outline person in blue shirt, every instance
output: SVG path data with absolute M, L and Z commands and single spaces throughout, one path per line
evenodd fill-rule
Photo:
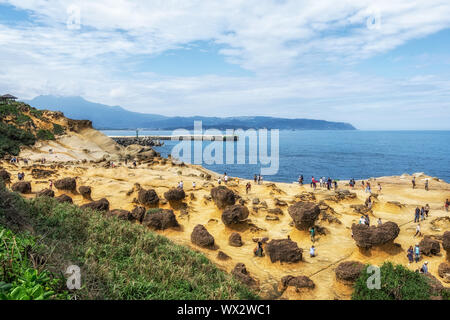
M 419 261 L 420 257 L 420 249 L 418 244 L 416 244 L 414 249 L 415 259 L 416 264 Z

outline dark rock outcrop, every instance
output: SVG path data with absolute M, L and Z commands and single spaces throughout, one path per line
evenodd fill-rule
M 245 264 L 241 263 L 237 263 L 235 267 L 232 271 L 232 275 L 238 280 L 244 284 L 250 287 L 254 287 L 257 286 L 257 281 L 253 278 L 250 275 L 246 268 Z
M 64 178 L 54 182 L 55 187 L 60 190 L 70 191 L 74 193 L 76 190 L 76 179 L 74 178 Z
M 421 253 L 427 256 L 435 255 L 439 253 L 440 251 L 440 245 L 439 241 L 433 239 L 428 236 L 426 236 L 420 241 L 419 245 Z
M 450 231 L 445 231 L 443 235 L 442 245 L 445 251 L 446 249 L 448 255 L 449 253 L 450 255 Z
M 223 209 L 227 207 L 228 206 L 234 205 L 236 201 L 236 196 L 233 191 L 224 186 L 220 186 L 212 188 L 211 192 L 211 196 L 216 205 L 219 209 Z
M 248 218 L 249 212 L 248 208 L 244 206 L 240 205 L 234 205 L 226 207 L 222 214 L 222 220 L 224 224 L 228 226 L 230 225 L 239 223 L 244 220 Z
M 380 226 L 368 226 L 364 224 L 353 224 L 352 227 L 353 237 L 356 242 L 357 246 L 361 248 L 370 248 L 373 246 L 381 245 L 392 241 L 399 235 L 400 229 L 396 223 L 388 221 Z
M 225 253 L 222 251 L 218 251 L 217 257 L 218 259 L 223 261 L 231 259 L 231 257 L 230 257 Z
M 179 225 L 176 219 L 175 213 L 171 210 L 163 209 L 156 210 L 150 210 L 147 212 L 142 220 L 142 224 L 145 226 L 150 227 L 157 230 L 163 230 L 169 228 L 178 227 Z
M 283 288 L 287 288 L 288 286 L 292 286 L 296 288 L 297 289 L 305 288 L 310 289 L 314 289 L 315 285 L 313 281 L 309 278 L 306 276 L 299 276 L 295 277 L 291 275 L 287 275 L 281 279 L 281 283 L 283 287 Z
M 79 208 L 86 209 L 90 209 L 96 211 L 109 211 L 109 201 L 105 198 L 103 198 L 97 201 L 93 201 L 89 203 L 83 205 Z
M 241 235 L 239 233 L 235 232 L 234 232 L 230 235 L 229 240 L 229 244 L 232 246 L 237 247 L 241 247 L 243 245 Z
M 3 169 L 1 169 L 0 172 L 0 180 L 3 180 L 4 183 L 10 183 L 11 181 L 11 177 L 10 173 Z
M 115 209 L 113 210 L 109 211 L 105 214 L 108 216 L 116 216 L 118 219 L 128 221 L 133 221 L 134 219 L 130 211 L 119 209 Z
M 346 261 L 341 263 L 337 266 L 337 267 L 335 271 L 336 275 L 336 278 L 344 282 L 354 282 L 358 279 L 365 267 L 365 265 L 359 262 L 355 261 Z
M 40 191 L 35 195 L 38 197 L 49 197 L 53 198 L 55 195 L 54 191 L 50 189 L 44 189 Z
M 191 242 L 199 246 L 207 248 L 212 247 L 214 246 L 215 240 L 214 242 L 214 237 L 210 234 L 204 226 L 199 224 L 193 229 L 191 236 Z
M 297 243 L 289 239 L 280 239 L 276 240 L 271 240 L 266 246 L 266 250 L 269 255 L 271 262 L 277 262 L 275 261 L 286 262 L 297 262 L 302 260 L 302 254 L 303 250 L 298 247 Z
M 449 280 L 450 280 L 450 263 L 446 262 L 444 262 L 440 264 L 438 268 L 438 275 L 442 278 Z
M 288 213 L 292 218 L 294 222 L 295 227 L 300 230 L 306 230 L 312 226 L 313 226 L 320 213 L 320 209 L 318 205 L 314 203 L 310 202 L 296 202 L 288 208 Z
M 144 190 L 146 189 L 141 189 L 138 194 L 138 202 L 142 205 L 149 206 L 153 207 L 158 205 L 160 199 L 159 198 L 155 190 L 154 189 Z
M 91 195 L 92 190 L 90 186 L 80 186 L 78 191 L 82 196 L 83 198 L 88 200 L 92 200 Z
M 145 215 L 146 211 L 146 209 L 144 207 L 138 206 L 131 211 L 131 213 L 134 219 L 140 222 L 142 222 L 143 219 Z
M 31 172 L 32 177 L 35 179 L 45 179 L 51 176 L 56 172 L 51 170 L 46 170 L 37 168 L 33 168 Z
M 60 196 L 55 198 L 58 202 L 63 203 L 73 203 L 73 202 L 72 198 L 64 194 L 60 195 Z
M 14 183 L 11 188 L 12 188 L 12 191 L 17 192 L 24 194 L 32 193 L 31 192 L 31 183 L 26 181 L 19 181 L 21 182 Z
M 186 195 L 183 189 L 179 188 L 173 188 L 168 191 L 164 193 L 164 198 L 170 202 L 179 202 L 183 200 L 186 196 Z

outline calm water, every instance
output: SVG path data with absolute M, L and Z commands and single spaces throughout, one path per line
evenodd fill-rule
M 279 148 L 279 169 L 277 174 L 270 176 L 264 176 L 265 180 L 284 182 L 294 182 L 300 174 L 304 175 L 305 181 L 309 181 L 312 175 L 316 177 L 324 176 L 339 179 L 365 179 L 371 177 L 398 175 L 405 173 L 424 172 L 429 175 L 438 177 L 450 182 L 450 131 L 280 131 Z M 228 175 L 251 179 L 254 174 L 259 174 L 261 166 L 259 162 L 255 165 L 248 164 L 248 142 L 247 140 L 246 164 L 203 164 L 204 167 L 219 173 L 227 172 Z M 167 156 L 178 142 L 174 141 L 164 141 L 164 146 L 155 148 L 163 156 Z M 115 131 L 102 131 L 108 135 L 136 136 L 134 131 Z M 139 135 L 171 135 L 170 131 L 141 131 Z M 226 142 L 234 145 L 236 159 L 237 142 Z M 208 146 L 212 142 L 204 141 L 203 147 Z M 224 151 L 226 147 L 224 142 Z

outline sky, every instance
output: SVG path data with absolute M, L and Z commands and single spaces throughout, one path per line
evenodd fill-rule
M 119 105 L 131 111 L 177 116 L 203 115 L 214 116 L 263 115 L 290 118 L 306 118 L 348 122 L 363 130 L 450 130 L 450 1 L 446 0 L 269 0 L 115 0 L 65 0 L 0 0 L 0 93 L 10 93 L 24 100 L 40 95 L 81 96 L 90 101 L 112 105 Z

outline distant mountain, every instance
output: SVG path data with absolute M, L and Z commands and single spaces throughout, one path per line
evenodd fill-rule
M 141 128 L 159 130 L 172 130 L 180 128 L 191 129 L 193 128 L 194 121 L 202 121 L 203 128 L 232 129 L 266 128 L 270 129 L 315 130 L 356 130 L 351 124 L 340 122 L 331 122 L 322 120 L 302 119 L 293 119 L 258 116 L 224 117 L 226 118 L 197 116 L 187 117 L 170 117 L 154 114 L 147 114 L 128 111 L 118 106 L 110 106 L 91 102 L 86 100 L 81 97 L 60 97 L 47 95 L 45 96 L 39 96 L 29 101 L 24 101 L 36 108 L 63 112 L 66 117 L 79 120 L 91 120 L 95 129 L 130 129 Z

